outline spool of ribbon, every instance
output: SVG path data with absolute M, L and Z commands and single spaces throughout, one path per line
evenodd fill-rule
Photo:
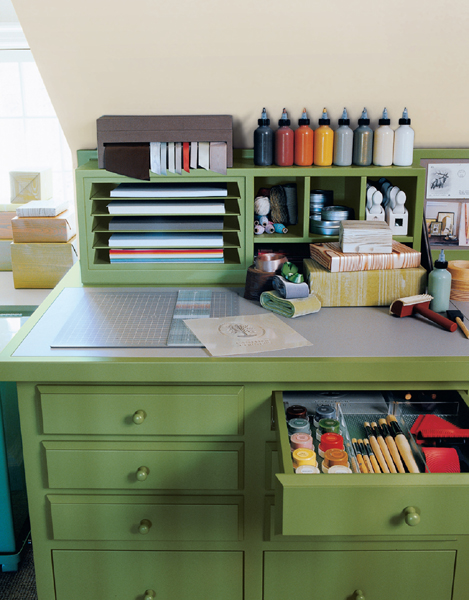
M 469 301 L 469 261 L 461 260 L 456 260 L 452 261 L 449 261 L 447 269 L 451 274 L 451 290 L 450 299 L 458 301 Z
M 285 255 L 281 253 L 265 253 L 263 254 L 259 254 L 255 259 L 255 267 L 260 270 L 264 272 L 274 273 L 278 271 L 284 263 L 286 263 L 287 259 Z
M 290 262 L 286 262 L 281 269 L 281 275 L 288 281 L 295 283 L 303 283 L 304 279 L 303 275 L 298 272 L 298 267 Z

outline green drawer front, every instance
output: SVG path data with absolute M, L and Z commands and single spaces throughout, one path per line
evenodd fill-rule
M 355 551 L 309 552 L 266 552 L 264 556 L 264 600 L 284 600 L 288 598 L 301 597 L 325 600 L 349 600 L 357 598 L 356 590 L 361 590 L 363 598 L 373 600 L 451 600 L 453 579 L 456 555 L 455 551 Z
M 177 387 L 159 386 L 126 387 L 122 386 L 39 386 L 43 421 L 43 429 L 46 434 L 155 435 L 239 435 L 243 433 L 244 389 L 238 386 L 181 386 Z
M 171 490 L 237 490 L 242 488 L 242 479 L 243 467 L 242 452 L 243 446 L 239 443 L 143 443 L 131 443 L 43 442 L 46 458 L 48 482 L 50 488 L 105 489 L 121 489 L 144 490 L 156 489 Z
M 243 554 L 239 552 L 172 552 L 114 551 L 53 551 L 53 565 L 57 600 L 102 600 L 109 599 L 142 600 L 147 589 L 156 592 L 155 600 L 214 600 L 219 598 L 225 600 L 243 600 Z
M 48 495 L 50 508 L 54 540 L 147 541 L 237 541 L 242 539 L 242 498 L 222 497 L 218 498 L 196 497 L 187 498 L 171 497 L 156 498 L 152 497 L 123 498 L 110 496 L 90 496 Z

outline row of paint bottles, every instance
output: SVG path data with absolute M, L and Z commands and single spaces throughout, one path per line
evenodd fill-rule
M 285 108 L 278 123 L 279 127 L 275 132 L 269 127 L 270 123 L 264 107 L 261 118 L 258 122 L 259 126 L 254 133 L 254 164 L 260 166 L 269 166 L 274 163 L 279 166 L 291 166 L 295 164 L 301 166 L 329 166 L 333 164 L 339 166 L 368 166 L 372 164 L 380 166 L 411 166 L 413 159 L 414 130 L 410 127 L 410 121 L 405 108 L 396 133 L 391 129 L 386 107 L 375 132 L 369 127 L 370 121 L 365 107 L 359 120 L 357 129 L 353 132 L 349 125 L 350 123 L 345 107 L 336 132 L 332 131 L 326 108 L 318 122 L 319 127 L 313 131 L 305 109 L 298 122 L 299 126 L 294 132 L 290 127 L 290 122 Z

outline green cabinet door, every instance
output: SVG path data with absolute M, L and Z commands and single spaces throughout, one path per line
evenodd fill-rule
M 456 555 L 454 551 L 364 551 L 351 551 L 317 552 L 312 551 L 296 552 L 266 552 L 264 558 L 264 600 L 283 600 L 296 597 L 319 600 L 451 600 L 454 570 Z
M 103 600 L 108 599 L 137 600 L 149 599 L 166 600 L 243 600 L 243 554 L 239 552 L 194 552 L 96 551 L 53 551 L 53 561 L 56 591 L 56 600 Z

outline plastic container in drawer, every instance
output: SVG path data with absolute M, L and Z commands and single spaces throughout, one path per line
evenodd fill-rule
M 456 392 L 440 392 L 433 396 L 414 392 L 410 401 L 401 393 L 344 393 L 336 394 L 305 393 L 285 394 L 276 392 L 274 396 L 276 430 L 278 435 L 280 473 L 276 474 L 275 533 L 281 535 L 434 535 L 469 533 L 469 517 L 466 510 L 466 499 L 469 492 L 469 474 L 466 468 L 465 439 L 452 440 L 446 445 L 455 447 L 458 454 L 460 472 L 429 473 L 421 440 L 410 433 L 423 417 L 439 418 L 460 428 L 469 425 L 469 410 L 462 396 Z M 297 474 L 294 469 L 286 412 L 290 406 L 306 406 L 310 424 L 317 406 L 326 399 L 333 408 L 350 462 L 351 474 L 323 474 L 319 451 L 319 443 L 315 436 L 315 427 L 311 425 L 320 473 L 313 474 Z M 403 473 L 362 473 L 352 442 L 358 436 L 366 437 L 365 422 L 376 422 L 390 416 L 396 422 L 401 433 L 392 441 L 407 443 L 419 472 L 409 472 L 405 460 Z M 431 450 L 441 452 L 442 438 L 433 439 Z

